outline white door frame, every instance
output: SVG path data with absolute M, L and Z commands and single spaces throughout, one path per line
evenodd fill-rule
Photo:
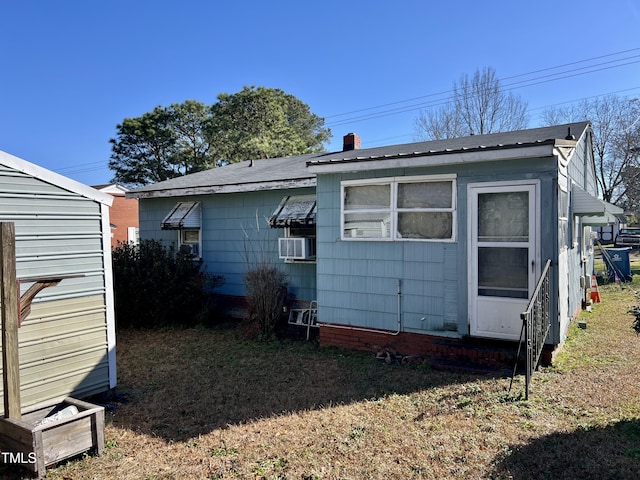
M 468 311 L 469 331 L 472 336 L 510 340 L 519 340 L 522 325 L 519 314 L 526 309 L 528 299 L 533 292 L 540 270 L 540 180 L 521 180 L 517 181 L 483 182 L 467 184 L 467 230 L 468 234 L 467 255 L 469 268 L 468 275 Z M 528 294 L 526 300 L 501 297 L 491 297 L 478 295 L 478 259 L 477 255 L 478 247 L 477 231 L 478 225 L 478 193 L 516 192 L 525 191 L 530 192 L 529 201 L 529 225 Z

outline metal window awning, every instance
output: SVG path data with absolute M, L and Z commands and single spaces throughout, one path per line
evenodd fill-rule
M 278 207 L 268 219 L 269 225 L 274 228 L 301 225 L 315 225 L 316 221 L 316 195 L 299 195 L 297 196 L 285 196 Z
M 160 227 L 164 230 L 174 230 L 188 228 L 201 228 L 201 215 L 200 202 L 178 202 L 170 212 L 163 220 Z
M 582 188 L 574 184 L 571 189 L 572 201 L 571 209 L 573 214 L 582 217 L 582 223 L 585 225 L 604 225 L 616 223 L 619 217 L 624 213 L 623 209 L 617 206 L 599 199 Z

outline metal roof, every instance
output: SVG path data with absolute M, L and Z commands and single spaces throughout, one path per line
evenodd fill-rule
M 480 151 L 507 149 L 540 145 L 574 145 L 574 140 L 581 137 L 589 126 L 589 122 L 578 122 L 569 124 L 484 135 L 477 135 L 452 139 L 421 142 L 345 151 L 318 153 L 287 157 L 244 161 L 176 178 L 139 188 L 127 193 L 127 197 L 161 197 L 185 195 L 238 192 L 316 186 L 316 171 L 321 171 L 323 165 L 329 165 L 391 159 L 453 154 Z M 312 172 L 307 166 L 314 167 Z
M 289 188 L 297 186 L 315 186 L 315 175 L 306 169 L 307 161 L 317 156 L 317 153 L 297 156 L 244 161 L 183 176 L 135 189 L 127 193 L 127 197 L 168 196 L 173 196 L 186 194 L 229 193 L 244 191 L 284 188 Z
M 105 193 L 99 191 L 89 186 L 83 184 L 20 158 L 0 150 L 0 164 L 38 179 L 47 183 L 106 205 L 111 206 L 113 202 L 113 197 Z
M 570 142 L 581 137 L 590 123 L 586 122 L 581 122 L 523 130 L 483 135 L 475 135 L 451 139 L 420 142 L 332 153 L 324 156 L 311 159 L 307 164 L 312 165 L 320 165 L 351 162 L 418 156 L 436 155 L 518 147 L 525 147 L 538 145 L 562 143 L 566 141 Z

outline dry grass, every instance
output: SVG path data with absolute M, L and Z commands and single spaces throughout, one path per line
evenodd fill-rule
M 507 393 L 509 378 L 434 371 L 427 366 L 386 365 L 365 354 L 318 348 L 307 342 L 254 343 L 244 340 L 235 329 L 118 332 L 119 399 L 107 413 L 107 449 L 102 457 L 87 456 L 49 470 L 48 479 L 205 479 L 226 478 L 273 479 L 554 478 L 638 478 L 640 465 L 640 340 L 631 327 L 633 319 L 627 311 L 640 301 L 633 289 L 614 286 L 599 287 L 604 302 L 584 317 L 588 324 L 586 331 L 574 327 L 555 367 L 543 369 L 534 376 L 529 402 L 521 399 L 522 379 L 518 379 L 511 394 Z

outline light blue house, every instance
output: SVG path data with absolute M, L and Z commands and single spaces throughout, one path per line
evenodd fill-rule
M 219 290 L 231 308 L 242 309 L 244 294 L 244 275 L 249 264 L 258 261 L 271 261 L 281 266 L 288 276 L 290 295 L 300 302 L 307 304 L 316 297 L 316 258 L 312 250 L 315 246 L 315 193 L 316 177 L 306 168 L 306 162 L 318 155 L 247 161 L 228 165 L 147 186 L 131 192 L 126 196 L 139 198 L 140 240 L 153 239 L 162 241 L 165 245 L 188 246 L 203 259 L 208 272 L 224 276 L 224 283 Z M 286 237 L 298 238 L 295 245 L 286 245 Z
M 585 304 L 593 267 L 592 225 L 608 223 L 622 210 L 597 199 L 591 128 L 586 122 L 511 132 L 359 150 L 359 139 L 353 134 L 345 135 L 345 149 L 339 152 L 243 162 L 144 187 L 132 193 L 140 200 L 140 238 L 155 238 L 178 244 L 191 242 L 212 272 L 226 276 L 225 294 L 242 297 L 248 251 L 280 263 L 289 276 L 289 290 L 300 300 L 317 300 L 320 343 L 365 349 L 391 348 L 404 353 L 451 356 L 453 351 L 473 358 L 473 346 L 483 341 L 518 342 L 522 325 L 520 314 L 526 307 L 546 264 L 550 260 L 550 331 L 546 341 L 550 350 L 564 341 L 569 322 Z M 183 215 L 183 227 L 171 214 L 174 208 L 193 208 Z

